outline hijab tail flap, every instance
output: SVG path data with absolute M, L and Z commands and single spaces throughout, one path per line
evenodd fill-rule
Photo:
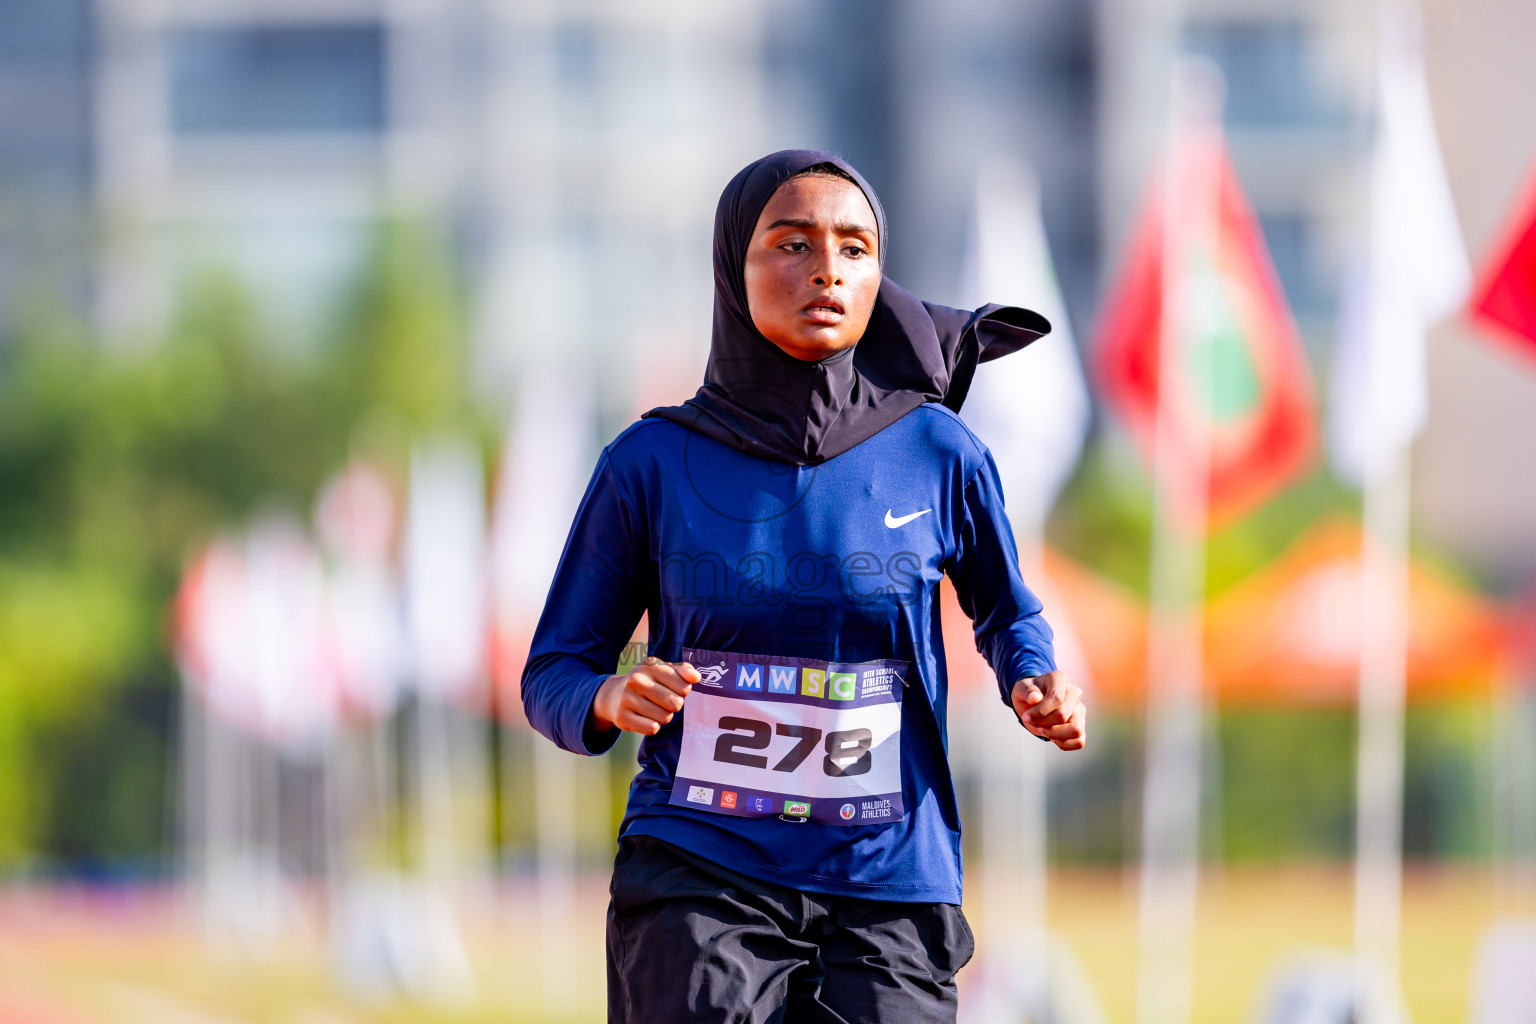
M 971 327 L 978 336 L 980 350 L 979 361 L 986 362 L 1017 351 L 1051 332 L 1052 326 L 1044 316 L 1037 312 L 1022 307 L 988 304 L 979 309 Z

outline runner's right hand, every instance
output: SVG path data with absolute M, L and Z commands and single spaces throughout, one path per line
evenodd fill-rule
M 684 700 L 702 675 L 688 662 L 669 663 L 652 655 L 627 675 L 612 675 L 605 680 L 594 699 L 592 713 L 598 727 L 604 730 L 615 728 L 653 736 L 682 709 Z

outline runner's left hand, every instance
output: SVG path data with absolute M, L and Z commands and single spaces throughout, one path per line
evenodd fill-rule
M 1086 708 L 1082 701 L 1082 690 L 1069 681 L 1065 672 L 1058 670 L 1036 677 L 1022 677 L 1015 682 L 1011 695 L 1011 703 L 1022 725 L 1033 734 L 1054 743 L 1062 750 L 1083 749 L 1086 741 Z

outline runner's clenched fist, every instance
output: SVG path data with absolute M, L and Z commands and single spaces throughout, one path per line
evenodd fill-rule
M 652 655 L 626 675 L 612 675 L 605 680 L 594 699 L 592 713 L 598 727 L 603 730 L 614 728 L 653 736 L 679 712 L 693 685 L 702 675 L 688 662 L 670 663 Z
M 1086 708 L 1082 701 L 1082 689 L 1069 681 L 1064 671 L 1057 670 L 1038 677 L 1023 677 L 1015 682 L 1011 696 L 1011 703 L 1022 725 L 1032 734 L 1055 743 L 1062 750 L 1083 749 L 1086 741 Z

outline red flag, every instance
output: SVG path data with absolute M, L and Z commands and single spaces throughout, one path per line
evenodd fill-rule
M 1167 284 L 1187 307 L 1188 351 L 1204 350 L 1189 368 L 1204 367 L 1200 380 L 1191 372 L 1173 383 L 1171 411 L 1184 453 L 1192 452 L 1197 427 L 1210 433 L 1205 521 L 1212 527 L 1230 521 L 1264 501 L 1310 466 L 1316 447 L 1313 388 L 1304 350 L 1254 215 L 1237 182 L 1224 142 L 1217 141 L 1202 150 L 1215 165 L 1204 169 L 1204 178 L 1212 182 L 1215 218 L 1209 238 L 1176 248 L 1187 254 Z M 1163 186 L 1155 182 L 1145 203 L 1119 279 L 1101 320 L 1095 368 L 1101 390 L 1150 457 L 1155 442 L 1164 280 Z M 1185 495 L 1198 497 L 1196 476 L 1171 466 Z M 1192 178 L 1190 161 L 1202 158 L 1192 151 L 1181 165 L 1180 182 Z
M 1513 335 L 1511 339 L 1527 350 L 1536 345 L 1536 179 L 1533 179 L 1510 231 L 1481 275 L 1472 300 L 1472 313 L 1479 322 L 1497 325 Z

